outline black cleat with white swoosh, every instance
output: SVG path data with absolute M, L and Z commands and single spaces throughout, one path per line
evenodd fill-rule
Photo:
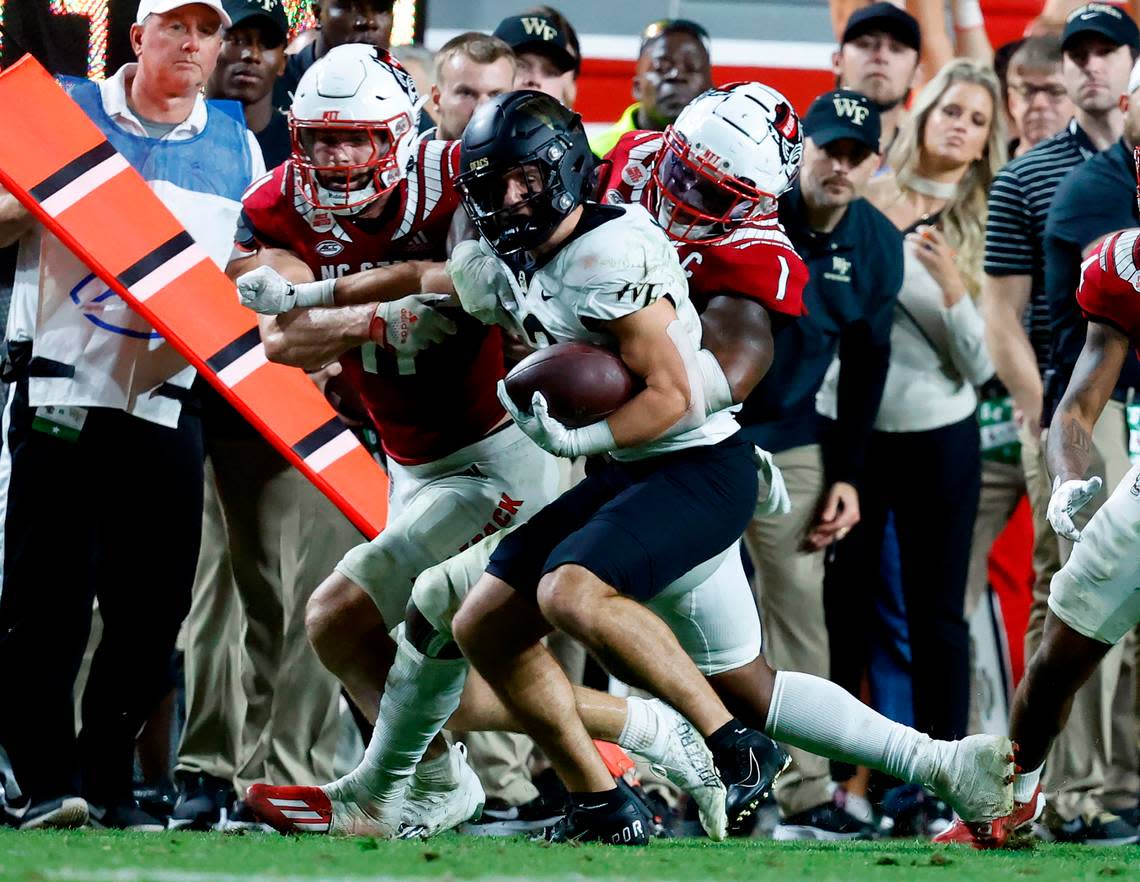
M 656 823 L 650 811 L 625 782 L 617 779 L 617 792 L 612 799 L 600 801 L 598 805 L 580 804 L 570 806 L 567 815 L 546 831 L 545 840 L 552 842 L 597 842 L 616 845 L 646 845 L 654 832 Z
M 791 758 L 778 744 L 761 732 L 742 726 L 732 731 L 732 737 L 726 742 L 719 744 L 713 753 L 718 773 L 727 790 L 726 805 L 729 835 L 741 835 L 750 828 L 749 821 L 762 801 L 768 796 L 777 777 L 790 764 Z

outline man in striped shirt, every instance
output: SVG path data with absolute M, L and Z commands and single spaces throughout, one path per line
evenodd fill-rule
M 1045 518 L 1051 489 L 1040 438 L 1043 401 L 1043 376 L 1051 360 L 1049 309 L 1045 289 L 1043 243 L 1047 212 L 1057 187 L 1068 171 L 1121 138 L 1124 118 L 1117 104 L 1140 46 L 1138 28 L 1126 14 L 1101 4 L 1088 4 L 1071 13 L 1062 38 L 1062 76 L 1077 112 L 1064 130 L 1005 166 L 990 191 L 982 298 L 987 325 L 987 342 L 1000 379 L 1008 387 L 1022 418 L 1022 463 L 1034 516 L 1034 605 L 1027 636 L 1028 651 L 1039 643 L 1050 580 L 1060 565 L 1061 550 Z M 1049 816 L 1056 822 L 1073 822 L 1090 812 L 1094 818 L 1103 809 L 1094 796 L 1103 784 L 1102 764 L 1090 761 L 1095 751 L 1110 741 L 1100 729 L 1099 698 L 1102 674 L 1098 672 L 1078 694 L 1076 711 L 1054 750 L 1045 786 L 1055 813 Z M 1080 841 L 1095 841 L 1095 824 L 1083 825 Z

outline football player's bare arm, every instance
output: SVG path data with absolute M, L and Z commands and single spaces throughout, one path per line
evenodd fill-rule
M 260 333 L 268 360 L 298 367 L 313 372 L 332 362 L 345 352 L 371 341 L 369 330 L 374 314 L 374 305 L 365 304 L 345 307 L 300 309 L 273 316 L 262 315 L 258 316 Z
M 616 337 L 622 359 L 632 372 L 643 379 L 646 387 L 606 419 L 618 447 L 630 447 L 645 443 L 661 436 L 686 414 L 693 394 L 684 361 L 667 328 L 676 320 L 676 313 L 671 302 L 663 297 L 651 305 L 621 318 L 604 323 Z
M 8 247 L 20 239 L 35 223 L 35 217 L 10 193 L 0 185 L 0 247 Z
M 760 303 L 741 297 L 726 295 L 719 295 L 711 298 L 701 316 L 702 332 L 702 347 L 715 356 L 732 391 L 733 404 L 743 402 L 767 372 L 773 362 L 774 350 L 771 322 L 768 312 Z
M 1047 444 L 1047 462 L 1051 473 L 1061 482 L 1085 479 L 1093 456 L 1093 429 L 1113 391 L 1128 357 L 1130 344 L 1128 338 L 1113 326 L 1090 320 L 1084 347 L 1075 367 L 1069 384 L 1051 423 Z
M 1039 367 L 1022 320 L 1030 296 L 1032 281 L 1030 275 L 1014 275 L 994 276 L 987 274 L 983 277 L 981 304 L 985 327 L 985 341 L 998 377 L 1009 391 L 1025 422 L 1034 431 L 1040 421 L 1043 403 L 1043 386 Z
M 396 301 L 412 294 L 427 293 L 452 294 L 453 290 L 443 262 L 417 261 L 404 261 L 386 266 L 369 269 L 337 279 L 333 290 L 334 300 L 337 306 L 343 306 Z

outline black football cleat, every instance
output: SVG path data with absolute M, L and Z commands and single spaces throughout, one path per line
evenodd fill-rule
M 713 752 L 718 773 L 727 788 L 726 807 L 729 835 L 744 835 L 751 827 L 751 819 L 764 799 L 768 796 L 777 777 L 791 762 L 790 756 L 775 742 L 763 733 L 744 727 L 734 730 L 732 739 Z
M 607 803 L 594 808 L 588 805 L 570 806 L 567 815 L 546 831 L 545 840 L 557 843 L 574 843 L 595 842 L 617 845 L 647 845 L 654 832 L 656 824 L 646 805 L 620 781 L 618 787 L 623 797 L 616 809 Z

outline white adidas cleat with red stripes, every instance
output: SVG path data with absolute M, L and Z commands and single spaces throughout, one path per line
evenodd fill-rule
M 357 801 L 337 798 L 326 792 L 332 785 L 325 788 L 310 786 L 276 786 L 257 783 L 250 786 L 246 796 L 246 803 L 259 818 L 283 834 L 323 834 L 393 838 L 399 830 L 404 798 L 403 788 L 389 800 L 370 800 L 366 806 Z

